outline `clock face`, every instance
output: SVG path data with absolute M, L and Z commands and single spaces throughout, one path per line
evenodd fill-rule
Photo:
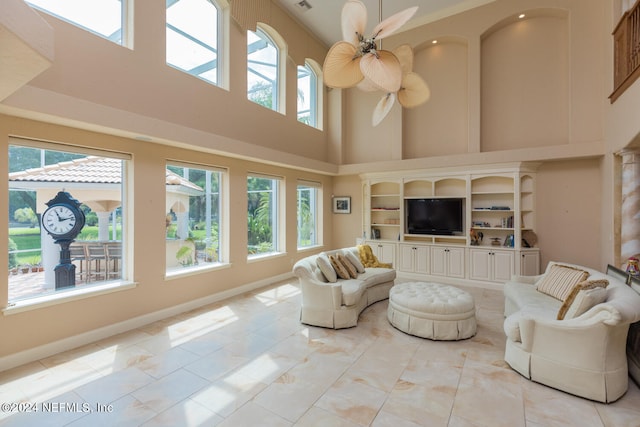
M 77 219 L 76 213 L 68 207 L 63 205 L 53 205 L 45 211 L 42 217 L 42 223 L 45 229 L 52 235 L 64 235 L 70 233 L 76 225 Z

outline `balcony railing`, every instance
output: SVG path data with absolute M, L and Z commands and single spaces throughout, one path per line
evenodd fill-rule
M 640 0 L 638 0 L 632 7 L 623 14 L 613 33 L 614 43 L 614 91 L 609 97 L 612 104 L 629 86 L 631 86 L 640 75 Z

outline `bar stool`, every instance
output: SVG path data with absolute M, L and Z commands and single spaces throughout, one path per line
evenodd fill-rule
M 120 271 L 120 267 L 122 256 L 122 248 L 121 243 L 109 243 L 104 246 L 106 247 L 107 265 L 106 270 L 107 278 L 120 278 L 121 273 Z
M 107 267 L 107 257 L 105 249 L 105 245 L 101 243 L 92 243 L 87 245 L 87 262 L 89 267 L 89 271 L 90 279 L 95 279 L 102 278 L 106 280 L 107 275 L 106 271 Z M 103 260 L 104 262 L 104 271 L 102 270 Z
M 76 270 L 76 278 L 81 282 L 84 278 L 85 283 L 89 281 L 89 266 L 85 264 L 87 264 L 87 258 L 86 245 L 82 244 L 73 244 L 69 246 L 71 262 L 78 261 L 78 267 Z

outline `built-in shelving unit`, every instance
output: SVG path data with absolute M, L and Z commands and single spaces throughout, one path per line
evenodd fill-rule
M 512 274 L 539 274 L 539 248 L 528 248 L 522 241 L 522 235 L 526 230 L 535 231 L 535 171 L 537 164 L 519 164 L 485 166 L 476 170 L 450 168 L 385 174 L 372 173 L 362 175 L 364 192 L 363 237 L 386 262 L 392 262 L 398 266 L 400 272 L 446 278 L 464 279 L 487 282 L 502 282 Z M 429 235 L 408 233 L 406 223 L 406 202 L 411 199 L 446 198 L 463 198 L 465 231 L 458 235 Z M 475 240 L 472 235 L 482 237 Z

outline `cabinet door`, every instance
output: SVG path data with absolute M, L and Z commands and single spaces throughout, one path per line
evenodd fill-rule
M 540 274 L 539 273 L 540 268 L 539 251 L 532 251 L 530 252 L 522 252 L 520 258 L 520 270 L 519 274 L 525 276 L 531 276 Z
M 515 271 L 514 260 L 514 253 L 510 251 L 492 251 L 493 255 L 491 256 L 493 263 L 493 275 L 492 280 L 500 282 L 505 282 L 510 280 Z
M 487 281 L 491 280 L 491 273 L 490 269 L 491 263 L 491 251 L 482 249 L 470 249 L 470 279 Z
M 417 246 L 414 251 L 415 258 L 414 261 L 414 271 L 417 273 L 429 274 L 429 247 L 423 246 Z
M 376 255 L 379 261 L 383 263 L 389 263 L 395 266 L 395 249 L 396 245 L 392 243 L 378 243 L 378 254 Z
M 432 247 L 430 251 L 430 260 L 431 274 L 438 276 L 447 276 L 447 268 L 446 264 L 447 260 L 447 255 L 446 248 L 440 247 Z
M 464 248 L 447 248 L 448 268 L 447 276 L 453 277 L 464 278 L 465 276 Z
M 415 251 L 414 246 L 410 245 L 401 244 L 399 247 L 399 255 L 398 270 L 408 272 L 413 272 L 415 268 Z

